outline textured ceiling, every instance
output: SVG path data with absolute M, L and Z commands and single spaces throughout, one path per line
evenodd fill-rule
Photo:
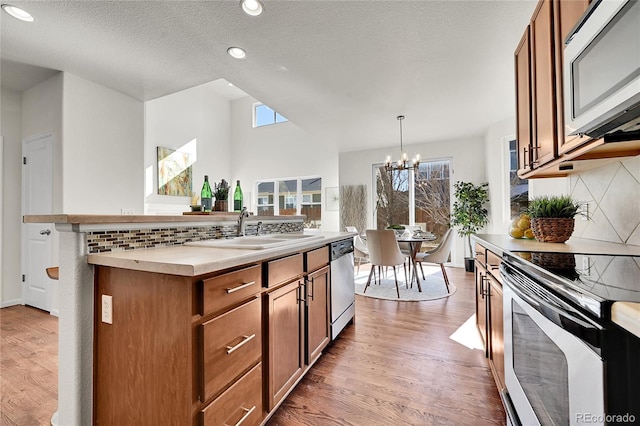
M 265 14 L 252 18 L 243 13 L 237 1 L 11 1 L 34 15 L 37 22 L 28 25 L 1 13 L 2 84 L 9 88 L 17 76 L 3 68 L 20 64 L 69 72 L 145 101 L 222 78 L 285 115 L 292 122 L 317 137 L 337 143 L 341 151 L 388 146 L 399 143 L 397 115 L 404 114 L 403 137 L 405 144 L 483 135 L 490 124 L 514 116 L 513 54 L 537 1 L 353 1 L 265 0 Z M 225 53 L 229 46 L 241 46 L 248 52 L 245 60 L 234 60 Z

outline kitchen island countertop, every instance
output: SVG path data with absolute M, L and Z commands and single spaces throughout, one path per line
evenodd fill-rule
M 306 232 L 311 235 L 321 235 L 323 239 L 314 239 L 310 241 L 301 241 L 278 247 L 257 250 L 213 247 L 201 247 L 180 245 L 109 253 L 89 254 L 87 260 L 89 264 L 122 268 L 126 269 L 186 276 L 195 276 L 281 256 L 321 246 L 353 236 L 356 233 L 344 232 Z

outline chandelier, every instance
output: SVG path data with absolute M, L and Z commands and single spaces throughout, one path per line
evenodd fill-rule
M 399 171 L 404 170 L 412 169 L 416 172 L 418 168 L 420 163 L 420 156 L 418 153 L 410 162 L 407 154 L 403 149 L 402 138 L 402 121 L 405 117 L 402 115 L 396 116 L 400 124 L 400 144 L 401 158 L 396 162 L 392 162 L 391 155 L 387 155 L 384 167 L 387 172 L 391 172 L 395 170 Z

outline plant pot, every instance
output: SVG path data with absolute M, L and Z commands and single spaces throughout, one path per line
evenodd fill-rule
M 213 211 L 220 211 L 224 212 L 228 211 L 228 201 L 226 200 L 215 200 L 214 207 Z
M 541 242 L 549 242 L 562 243 L 568 240 L 571 236 L 573 232 L 575 222 L 574 218 L 531 218 L 531 227 L 534 237 Z
M 465 271 L 468 272 L 473 272 L 475 271 L 475 267 L 474 258 L 466 258 L 464 259 L 465 267 Z

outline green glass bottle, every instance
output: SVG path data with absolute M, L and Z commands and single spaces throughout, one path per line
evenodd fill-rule
M 204 175 L 204 183 L 201 192 L 201 202 L 203 211 L 211 211 L 212 207 L 212 191 L 208 179 L 208 175 Z
M 234 194 L 234 212 L 239 212 L 242 210 L 243 204 L 243 195 L 239 180 L 237 180 L 237 182 Z

